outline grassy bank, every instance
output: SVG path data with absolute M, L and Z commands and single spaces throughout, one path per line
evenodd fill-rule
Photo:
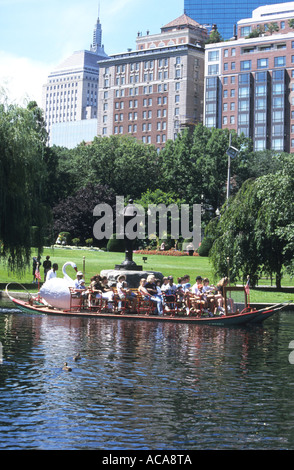
M 87 284 L 93 275 L 98 273 L 103 269 L 113 269 L 116 264 L 120 264 L 124 259 L 124 253 L 113 253 L 87 250 L 77 249 L 70 249 L 52 248 L 44 250 L 41 262 L 49 255 L 52 263 L 55 262 L 59 265 L 58 277 L 63 277 L 62 271 L 62 267 L 65 262 L 70 261 L 76 263 L 78 269 L 83 271 L 83 267 L 85 267 L 85 279 Z M 185 274 L 189 274 L 193 283 L 197 275 L 209 278 L 211 282 L 216 282 L 219 280 L 213 278 L 212 270 L 208 258 L 196 256 L 191 257 L 187 256 L 181 257 L 154 255 L 147 256 L 147 261 L 144 263 L 142 254 L 134 254 L 133 258 L 136 263 L 143 266 L 143 270 L 160 271 L 165 276 L 172 275 L 176 283 L 177 278 Z M 278 292 L 267 292 L 255 290 L 251 290 L 250 298 L 251 302 L 262 302 L 267 303 L 294 300 L 294 294 Z M 3 265 L 0 265 L 0 283 L 16 282 L 25 283 L 31 283 L 33 279 L 32 267 L 26 270 L 22 275 L 9 273 Z M 289 286 L 294 284 L 289 277 L 283 279 L 283 286 Z M 72 268 L 68 267 L 67 272 L 73 278 L 75 278 L 75 272 Z M 261 284 L 270 286 L 270 280 L 266 279 L 262 279 Z M 43 281 L 43 268 L 40 269 L 42 279 Z

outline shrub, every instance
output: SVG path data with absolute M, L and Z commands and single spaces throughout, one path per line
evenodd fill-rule
M 113 234 L 111 238 L 109 240 L 107 244 L 107 251 L 112 252 L 124 252 L 125 250 L 125 243 L 123 239 L 116 239 L 116 234 Z
M 209 253 L 213 243 L 213 239 L 210 237 L 205 237 L 202 241 L 197 251 L 200 256 L 209 256 Z

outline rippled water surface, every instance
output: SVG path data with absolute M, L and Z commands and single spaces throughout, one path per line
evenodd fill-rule
M 294 338 L 294 311 L 282 313 L 266 321 L 262 327 L 230 328 L 119 320 L 87 319 L 27 315 L 1 310 L 0 315 L 0 338 L 4 355 L 0 367 L 0 449 L 42 449 L 46 450 L 83 449 L 153 450 L 158 449 L 189 450 L 196 449 L 294 449 L 294 367 L 289 360 L 289 344 Z M 71 372 L 62 371 L 64 360 L 73 368 Z M 75 363 L 73 357 L 79 351 L 82 359 Z

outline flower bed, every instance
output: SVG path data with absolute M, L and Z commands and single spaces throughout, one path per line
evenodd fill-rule
M 169 250 L 165 251 L 155 250 L 138 250 L 134 251 L 135 254 L 150 255 L 154 255 L 173 256 L 188 256 L 190 255 L 186 252 L 179 251 L 175 250 Z M 199 255 L 196 251 L 195 253 L 194 251 L 193 256 L 199 256 Z

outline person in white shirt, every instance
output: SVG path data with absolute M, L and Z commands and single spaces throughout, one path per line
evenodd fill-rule
M 56 272 L 58 269 L 58 264 L 56 263 L 54 263 L 52 267 L 52 269 L 50 269 L 47 273 L 46 277 L 46 281 L 48 281 L 53 278 L 56 278 L 57 277 L 57 273 Z
M 81 281 L 83 278 L 83 274 L 80 270 L 79 272 L 78 270 L 77 275 L 74 285 L 75 289 L 81 289 L 80 284 L 81 286 Z
M 196 278 L 196 282 L 192 287 L 192 293 L 198 296 L 201 296 L 202 294 L 202 289 L 203 287 L 202 282 L 202 278 L 201 276 L 197 276 Z

